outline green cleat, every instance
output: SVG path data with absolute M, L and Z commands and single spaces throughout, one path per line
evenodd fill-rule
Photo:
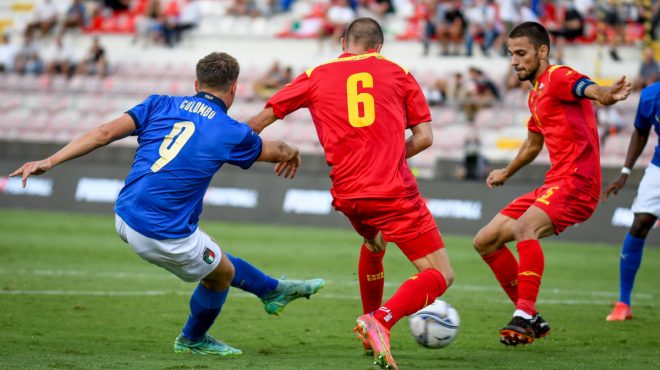
M 243 354 L 241 350 L 230 346 L 223 342 L 217 340 L 210 335 L 206 335 L 200 339 L 195 341 L 189 339 L 181 335 L 175 339 L 174 348 L 174 353 L 188 353 L 209 355 L 232 356 Z
M 292 301 L 303 297 L 310 298 L 310 296 L 316 293 L 325 285 L 325 281 L 322 279 L 300 280 L 282 280 L 278 280 L 278 285 L 276 289 L 261 298 L 264 305 L 264 308 L 268 314 L 279 315 L 286 305 Z

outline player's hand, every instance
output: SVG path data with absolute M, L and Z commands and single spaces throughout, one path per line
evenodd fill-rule
M 21 175 L 22 179 L 22 187 L 25 188 L 27 182 L 27 178 L 31 175 L 40 175 L 46 172 L 52 168 L 52 166 L 49 160 L 45 159 L 46 160 L 35 161 L 26 163 L 18 169 L 13 172 L 9 175 L 11 177 Z
M 599 103 L 606 105 L 611 105 L 619 101 L 624 100 L 630 95 L 631 90 L 632 86 L 631 82 L 625 80 L 627 79 L 623 76 L 618 80 L 609 88 L 609 92 L 603 101 Z
M 283 173 L 285 178 L 294 178 L 301 163 L 301 157 L 299 153 L 289 160 L 285 162 L 280 162 L 275 165 L 274 171 L 277 176 L 281 176 Z
M 613 182 L 609 184 L 605 191 L 603 192 L 602 201 L 604 203 L 606 202 L 610 194 L 612 194 L 617 195 L 619 190 L 625 186 L 628 176 L 627 174 L 621 174 L 618 179 Z
M 506 169 L 502 169 L 497 169 L 490 172 L 487 178 L 486 183 L 489 188 L 491 188 L 503 185 L 507 179 L 508 178 L 508 174 Z

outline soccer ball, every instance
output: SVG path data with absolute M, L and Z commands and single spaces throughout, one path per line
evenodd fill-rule
M 409 325 L 411 333 L 415 340 L 421 345 L 427 348 L 441 348 L 447 346 L 456 338 L 460 323 L 460 319 L 457 311 L 448 303 L 437 298 L 432 304 L 415 313 L 409 317 Z

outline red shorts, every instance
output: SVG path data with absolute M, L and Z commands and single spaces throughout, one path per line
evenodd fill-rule
M 438 230 L 434 219 L 420 195 L 402 198 L 333 199 L 333 207 L 346 215 L 357 232 L 366 239 L 373 239 L 380 230 L 386 241 L 395 242 L 409 260 L 413 261 L 418 259 L 438 250 L 444 246 L 441 236 Z
M 549 217 L 554 225 L 555 233 L 559 234 L 564 231 L 567 227 L 583 222 L 589 218 L 595 210 L 598 202 L 598 198 L 588 193 L 581 191 L 579 187 L 575 185 L 573 181 L 566 180 L 550 184 L 546 184 L 532 191 L 517 198 L 499 212 L 499 213 L 517 220 L 529 207 L 533 205 L 543 210 Z

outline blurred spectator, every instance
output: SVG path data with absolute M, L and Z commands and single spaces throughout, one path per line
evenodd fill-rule
M 105 7 L 110 9 L 114 12 L 118 12 L 127 11 L 129 10 L 131 4 L 131 0 L 104 0 Z
M 198 2 L 194 0 L 186 0 L 183 5 L 178 17 L 170 19 L 165 23 L 164 30 L 165 44 L 171 47 L 180 42 L 182 33 L 197 27 L 201 19 L 201 10 Z
M 655 59 L 654 52 L 652 47 L 646 47 L 643 51 L 642 61 L 640 67 L 638 76 L 634 79 L 633 84 L 633 90 L 637 91 L 641 90 L 645 87 L 656 81 L 660 80 L 660 67 L 658 63 Z
M 14 72 L 14 62 L 17 55 L 19 51 L 19 46 L 12 43 L 9 34 L 2 34 L 2 42 L 0 45 L 0 72 Z
M 619 133 L 625 127 L 625 122 L 621 116 L 616 106 L 607 106 L 595 105 L 597 115 L 598 125 L 600 136 L 600 144 L 603 148 L 606 140 L 609 136 L 613 136 Z
M 76 73 L 80 75 L 97 75 L 101 78 L 103 78 L 108 74 L 109 68 L 106 53 L 104 48 L 101 44 L 98 35 L 93 38 L 92 44 L 85 58 L 80 62 L 76 68 Z
M 465 19 L 460 9 L 461 1 L 451 0 L 440 0 L 437 9 L 437 14 L 436 35 L 441 47 L 441 51 L 442 55 L 459 55 L 464 38 L 466 25 Z M 450 52 L 450 45 L 452 49 Z
M 132 43 L 137 44 L 141 39 L 143 43 L 143 47 L 147 46 L 149 42 L 159 43 L 164 39 L 162 23 L 165 19 L 162 4 L 160 0 L 148 0 L 148 1 L 143 14 L 139 15 L 136 20 L 136 32 Z
M 56 25 L 58 20 L 58 9 L 56 3 L 50 0 L 44 0 L 37 5 L 34 14 L 33 22 L 28 23 L 27 28 L 27 32 L 31 34 L 36 30 L 39 29 L 42 36 L 47 36 Z
M 350 5 L 349 0 L 333 0 L 332 4 L 328 9 L 325 16 L 325 22 L 320 32 L 319 38 L 321 43 L 326 39 L 330 38 L 331 45 L 339 46 L 339 41 L 343 35 L 347 26 L 355 17 L 355 13 Z
M 68 7 L 63 23 L 63 29 L 76 29 L 83 28 L 86 24 L 86 9 L 84 4 L 82 0 L 73 0 L 72 4 Z
M 471 128 L 466 135 L 463 148 L 464 152 L 464 157 L 462 167 L 457 170 L 457 177 L 467 180 L 482 180 L 487 172 L 487 162 L 481 152 L 481 143 L 477 131 Z
M 247 16 L 255 18 L 261 15 L 259 8 L 255 0 L 234 0 L 233 4 L 226 8 L 226 14 L 236 16 Z
M 550 34 L 554 36 L 555 40 L 554 44 L 555 48 L 555 54 L 556 64 L 563 64 L 564 47 L 568 41 L 572 41 L 583 35 L 585 24 L 583 15 L 580 13 L 573 0 L 568 0 L 555 8 L 555 18 L 558 22 L 549 29 Z
M 24 35 L 23 43 L 17 53 L 14 62 L 14 69 L 16 73 L 23 74 L 39 74 L 42 72 L 44 64 L 40 56 L 39 44 L 34 39 L 31 33 L 26 31 Z
M 446 85 L 446 94 L 447 102 L 453 104 L 451 105 L 460 106 L 467 100 L 468 94 L 467 84 L 462 73 L 457 72 L 452 74 L 452 78 L 448 82 Z
M 476 0 L 473 4 L 465 10 L 465 16 L 467 24 L 467 31 L 465 37 L 465 54 L 472 57 L 473 46 L 476 41 L 479 44 L 484 55 L 488 55 L 489 51 L 500 32 L 497 26 L 497 10 L 493 4 L 489 4 L 486 0 Z
M 392 0 L 370 0 L 368 4 L 371 11 L 375 14 L 376 18 L 383 22 L 386 16 L 390 15 L 395 13 L 395 8 Z
M 66 77 L 70 77 L 75 68 L 75 64 L 72 50 L 65 44 L 62 33 L 58 33 L 53 41 L 53 44 L 48 47 L 44 53 L 46 56 L 46 72 L 52 75 L 57 74 L 61 74 Z
M 267 72 L 255 81 L 254 86 L 254 91 L 258 98 L 265 100 L 269 99 L 274 93 L 293 80 L 292 68 L 290 67 L 283 68 L 278 61 L 275 61 Z
M 625 39 L 625 29 L 626 25 L 623 18 L 621 5 L 619 0 L 607 0 L 599 3 L 598 7 L 599 29 L 599 42 L 603 43 L 607 42 L 609 46 L 609 54 L 614 61 L 620 61 L 617 48 Z
M 471 86 L 468 91 L 468 94 L 463 104 L 463 106 L 468 122 L 474 122 L 476 115 L 482 108 L 491 106 L 500 99 L 500 95 L 499 90 L 493 81 L 480 69 L 476 67 L 470 67 L 468 73 Z
M 429 106 L 435 106 L 442 105 L 446 103 L 448 98 L 448 82 L 443 78 L 437 78 L 432 83 L 431 88 L 425 89 L 424 93 Z

